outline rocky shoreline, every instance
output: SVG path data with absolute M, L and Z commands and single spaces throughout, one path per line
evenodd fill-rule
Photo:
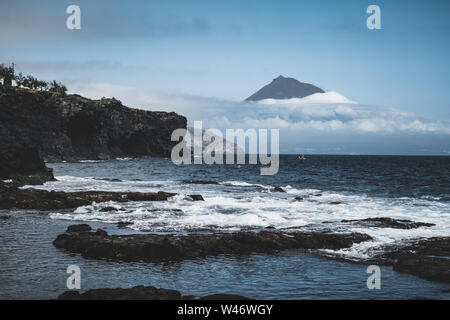
M 0 137 L 0 188 L 3 186 L 12 186 L 35 185 L 43 184 L 45 182 L 54 180 L 53 170 L 47 167 L 38 152 L 36 148 L 21 144 L 5 143 L 2 137 Z
M 140 235 L 109 235 L 103 230 L 92 231 L 88 224 L 69 227 L 65 233 L 58 236 L 53 243 L 55 247 L 75 253 L 80 253 L 84 258 L 107 259 L 121 261 L 147 261 L 152 262 L 185 260 L 222 254 L 229 254 L 242 255 L 254 253 L 270 253 L 281 250 L 290 249 L 331 249 L 335 250 L 350 247 L 355 243 L 370 240 L 370 236 L 358 233 L 335 234 L 323 231 L 319 232 L 306 232 L 284 233 L 272 231 L 248 232 L 239 232 L 227 234 L 191 234 L 184 236 L 160 235 L 152 234 Z
M 234 255 L 246 255 L 254 253 L 263 253 L 268 254 L 290 249 L 298 249 L 309 250 L 326 249 L 337 250 L 350 247 L 354 244 L 372 240 L 369 235 L 358 233 L 335 233 L 324 231 L 293 232 L 279 231 L 269 231 L 180 235 L 158 235 L 154 234 L 124 235 L 110 235 L 102 229 L 92 230 L 90 226 L 86 224 L 70 226 L 65 233 L 58 236 L 53 243 L 56 248 L 64 249 L 69 252 L 81 254 L 84 258 L 95 259 L 106 259 L 116 261 L 174 262 L 189 259 L 203 258 L 209 256 L 229 254 Z M 406 273 L 428 280 L 450 284 L 450 237 L 445 237 L 419 240 L 410 245 L 387 249 L 384 253 L 373 258 L 370 262 L 382 265 L 391 265 L 395 271 Z
M 44 160 L 48 162 L 89 160 L 107 160 L 119 157 L 138 157 L 143 156 L 170 157 L 171 150 L 177 142 L 170 139 L 173 130 L 186 127 L 187 122 L 186 118 L 173 112 L 160 112 L 129 108 L 123 105 L 119 100 L 103 98 L 99 100 L 93 100 L 77 95 L 68 95 L 45 91 L 38 91 L 22 88 L 0 86 L 0 186 L 4 184 L 18 186 L 43 183 L 54 179 L 51 169 L 46 167 Z
M 450 283 L 450 237 L 435 237 L 416 241 L 412 244 L 405 247 L 397 248 L 385 253 L 378 257 L 379 259 L 388 261 L 388 264 L 392 264 L 394 271 L 408 273 L 426 280 L 446 283 Z
M 0 187 L 0 209 L 27 209 L 46 210 L 69 209 L 91 204 L 93 201 L 97 203 L 111 201 L 119 202 L 140 201 L 165 201 L 178 194 L 161 191 L 145 193 L 135 192 L 119 192 L 97 191 L 64 192 L 62 191 L 51 191 L 32 189 L 20 189 L 16 187 Z M 203 200 L 202 195 L 187 195 L 194 201 L 199 201 Z

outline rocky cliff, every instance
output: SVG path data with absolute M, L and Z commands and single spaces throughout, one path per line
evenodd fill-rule
M 29 90 L 12 88 L 8 89 L 2 88 L 0 92 L 0 145 L 23 145 L 36 149 L 41 157 L 48 161 L 59 161 L 63 160 L 72 161 L 87 159 L 108 159 L 117 157 L 138 156 L 170 156 L 171 149 L 177 143 L 171 141 L 171 134 L 174 129 L 181 128 L 186 128 L 186 118 L 175 113 L 157 112 L 128 108 L 116 99 L 91 100 L 77 95 L 57 95 L 47 92 L 37 92 Z

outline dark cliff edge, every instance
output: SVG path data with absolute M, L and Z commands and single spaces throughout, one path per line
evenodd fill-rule
M 53 179 L 52 171 L 45 167 L 43 160 L 50 162 L 96 159 L 105 160 L 118 157 L 135 157 L 144 156 L 169 157 L 172 148 L 177 142 L 171 141 L 171 133 L 178 128 L 186 128 L 186 118 L 173 112 L 159 112 L 128 108 L 115 98 L 109 99 L 92 100 L 76 95 L 64 95 L 43 91 L 0 87 L 0 176 L 1 180 L 12 179 L 19 182 L 18 177 L 28 177 L 35 175 L 36 183 Z

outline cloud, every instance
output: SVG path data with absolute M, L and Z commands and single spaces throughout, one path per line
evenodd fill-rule
M 271 105 L 276 104 L 289 105 L 312 104 L 319 103 L 323 104 L 330 103 L 357 104 L 357 103 L 350 100 L 344 96 L 337 92 L 329 91 L 331 92 L 320 93 L 316 93 L 302 98 L 280 99 L 265 99 L 258 102 L 258 103 Z
M 270 104 L 235 101 L 177 93 L 157 92 L 149 90 L 101 83 L 68 82 L 69 90 L 91 98 L 116 97 L 128 106 L 150 110 L 175 111 L 187 117 L 190 126 L 197 120 L 203 120 L 203 129 L 216 128 L 221 130 L 243 128 L 256 128 L 280 129 L 281 144 L 286 146 L 283 152 L 294 152 L 301 142 L 308 141 L 308 145 L 303 145 L 302 149 L 322 150 L 326 152 L 366 153 L 371 152 L 371 146 L 376 146 L 387 153 L 395 153 L 401 144 L 403 153 L 408 152 L 413 153 L 419 147 L 429 147 L 431 153 L 442 153 L 450 148 L 450 123 L 449 119 L 432 121 L 418 118 L 414 114 L 395 109 L 356 104 L 330 103 L 301 103 L 296 104 L 291 101 L 284 105 L 281 100 L 276 104 Z
M 296 104 L 290 99 L 285 104 L 282 100 L 274 104 L 235 101 L 177 93 L 157 92 L 149 90 L 104 83 L 73 82 L 68 84 L 70 91 L 79 93 L 88 97 L 95 98 L 114 96 L 130 106 L 150 110 L 175 111 L 186 116 L 190 122 L 199 120 L 218 128 L 230 127 L 235 128 L 282 128 L 300 132 L 307 130 L 312 130 L 329 132 L 362 133 L 376 133 L 386 135 L 402 132 L 423 133 L 450 134 L 450 120 L 430 121 L 419 119 L 413 114 L 394 109 L 385 108 L 355 104 L 329 103 L 306 103 L 302 101 Z

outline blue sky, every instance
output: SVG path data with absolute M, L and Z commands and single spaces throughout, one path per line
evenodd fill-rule
M 209 104 L 202 98 L 213 98 L 212 105 L 223 104 L 223 108 L 247 97 L 280 74 L 317 85 L 327 91 L 336 91 L 364 106 L 397 109 L 411 114 L 422 122 L 447 121 L 439 124 L 445 128 L 450 118 L 449 62 L 450 50 L 450 1 L 365 1 L 361 0 L 277 1 L 226 0 L 199 1 L 19 1 L 6 0 L 0 3 L 0 58 L 1 62 L 16 61 L 19 71 L 47 79 L 56 79 L 66 83 L 71 91 L 77 90 L 88 95 L 101 96 L 122 91 L 121 99 L 126 103 L 151 105 L 187 113 L 188 118 L 201 117 L 201 110 L 194 114 L 177 102 L 181 96 L 192 102 L 197 96 L 207 109 Z M 445 154 L 450 148 L 447 130 L 428 130 L 415 140 L 424 145 L 436 145 L 430 153 Z M 82 30 L 66 30 L 65 21 L 68 16 L 65 11 L 69 4 L 79 4 L 82 14 Z M 380 5 L 382 17 L 382 30 L 367 30 L 366 25 L 366 8 L 371 4 Z M 347 131 L 336 144 L 349 145 L 345 152 L 362 152 L 364 142 L 353 141 Z M 390 140 L 409 141 L 412 133 L 406 130 Z M 378 145 L 389 144 L 385 134 L 381 132 Z M 295 152 L 295 142 L 286 143 L 286 151 Z M 152 93 L 136 99 L 136 89 Z M 403 153 L 413 153 L 422 145 L 412 145 Z M 324 132 L 324 141 L 316 144 L 326 146 L 328 132 Z M 394 152 L 398 146 L 386 147 L 384 152 Z M 132 88 L 128 94 L 122 87 Z

